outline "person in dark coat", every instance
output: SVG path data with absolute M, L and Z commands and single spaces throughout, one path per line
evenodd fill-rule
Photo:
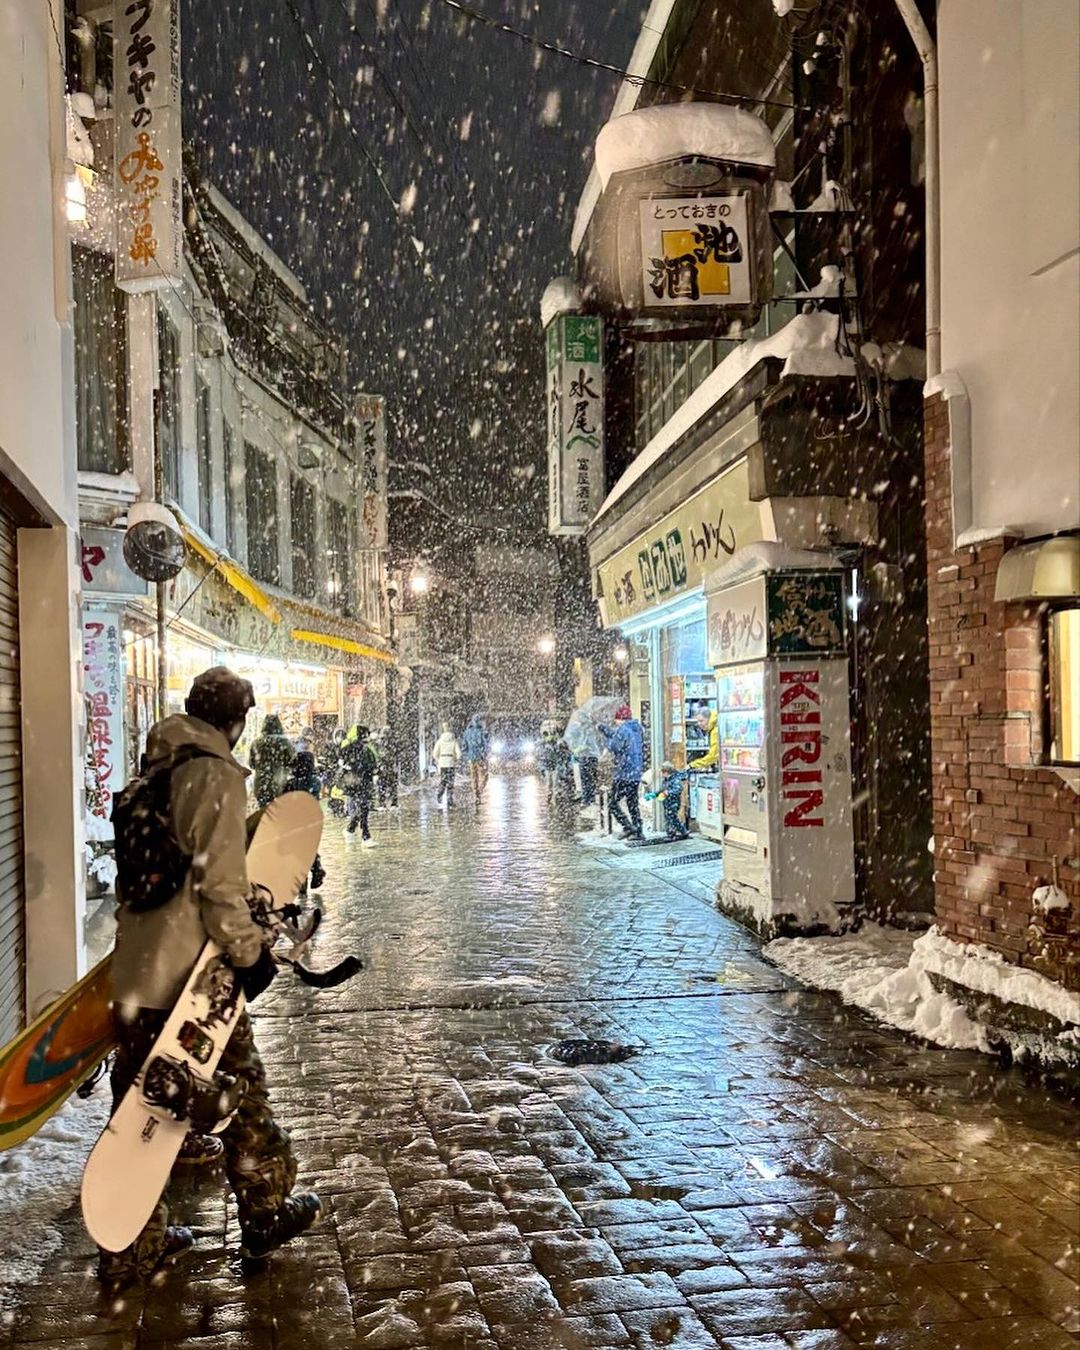
M 643 836 L 639 799 L 640 785 L 644 762 L 643 732 L 640 724 L 633 716 L 629 705 L 623 704 L 617 710 L 615 716 L 615 729 L 600 726 L 614 760 L 611 802 L 611 813 L 623 828 L 623 838 L 641 840 Z M 630 817 L 621 809 L 624 802 Z
M 258 808 L 264 808 L 285 791 L 292 774 L 296 756 L 295 747 L 285 734 L 279 715 L 269 714 L 264 721 L 259 735 L 251 746 L 250 765 L 254 772 L 254 794 Z
M 401 753 L 399 736 L 393 724 L 387 724 L 380 730 L 378 737 L 377 797 L 379 808 L 398 808 L 398 801 Z
M 297 742 L 292 775 L 286 787 L 286 791 L 302 791 L 310 793 L 317 801 L 321 800 L 322 790 L 322 781 L 314 749 L 314 731 L 305 728 Z M 325 880 L 326 874 L 321 862 L 321 857 L 317 853 L 312 866 L 310 876 L 310 885 L 312 890 L 318 890 Z
M 369 826 L 369 816 L 372 803 L 378 760 L 370 741 L 370 732 L 367 726 L 355 724 L 347 734 L 342 744 L 342 785 L 346 791 L 348 802 L 347 810 L 349 819 L 345 834 L 346 842 L 351 841 L 360 826 L 362 847 L 373 847 Z

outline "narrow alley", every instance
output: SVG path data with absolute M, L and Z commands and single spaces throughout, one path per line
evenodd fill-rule
M 494 777 L 477 816 L 463 791 L 447 813 L 426 787 L 372 820 L 378 848 L 345 847 L 338 821 L 327 818 L 325 918 L 312 958 L 320 966 L 355 948 L 368 969 L 342 989 L 318 995 L 281 976 L 257 1008 L 256 1029 L 278 1108 L 303 1157 L 300 1183 L 318 1189 L 327 1211 L 319 1229 L 274 1256 L 271 1273 L 244 1277 L 235 1263 L 236 1217 L 215 1174 L 174 1188 L 175 1207 L 195 1229 L 198 1245 L 179 1272 L 110 1309 L 100 1303 L 74 1195 L 48 1281 L 26 1291 L 3 1345 L 65 1350 L 401 1347 L 544 1350 L 554 1347 L 940 1347 L 1043 1350 L 1072 1345 L 1079 1326 L 1067 1263 L 1076 1228 L 1075 1116 L 984 1056 L 925 1048 L 822 995 L 803 991 L 760 958 L 757 940 L 706 904 L 690 879 L 701 865 L 658 866 L 646 851 L 615 854 L 552 835 L 535 776 Z M 605 1039 L 639 1051 L 619 1063 L 566 1065 L 549 1053 L 566 1038 Z

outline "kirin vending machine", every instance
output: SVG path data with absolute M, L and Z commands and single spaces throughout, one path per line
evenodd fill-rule
M 844 572 L 836 570 L 768 572 L 708 595 L 709 658 L 716 670 L 720 753 L 721 821 L 724 875 L 719 894 L 722 907 L 765 933 L 835 926 L 855 900 L 848 664 L 846 645 Z

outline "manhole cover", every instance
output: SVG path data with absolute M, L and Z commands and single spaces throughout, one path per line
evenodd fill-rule
M 576 1066 L 584 1064 L 607 1064 L 621 1062 L 638 1054 L 642 1047 L 632 1046 L 605 1040 L 579 1039 L 568 1039 L 560 1042 L 553 1047 L 550 1052 L 551 1057 L 569 1066 Z

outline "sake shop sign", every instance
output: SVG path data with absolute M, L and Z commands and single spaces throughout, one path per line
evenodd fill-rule
M 709 308 L 748 305 L 752 299 L 751 248 L 748 232 L 746 196 L 736 193 L 709 196 L 648 198 L 639 203 L 641 238 L 641 263 L 645 309 L 680 309 L 690 306 Z
M 599 317 L 564 315 L 555 318 L 546 330 L 547 443 L 548 453 L 548 530 L 553 536 L 582 534 L 602 502 L 604 482 L 604 392 L 602 359 L 603 323 Z
M 178 285 L 182 275 L 182 198 L 179 0 L 113 0 L 113 65 L 115 148 L 114 172 L 117 209 L 116 286 L 131 293 Z

